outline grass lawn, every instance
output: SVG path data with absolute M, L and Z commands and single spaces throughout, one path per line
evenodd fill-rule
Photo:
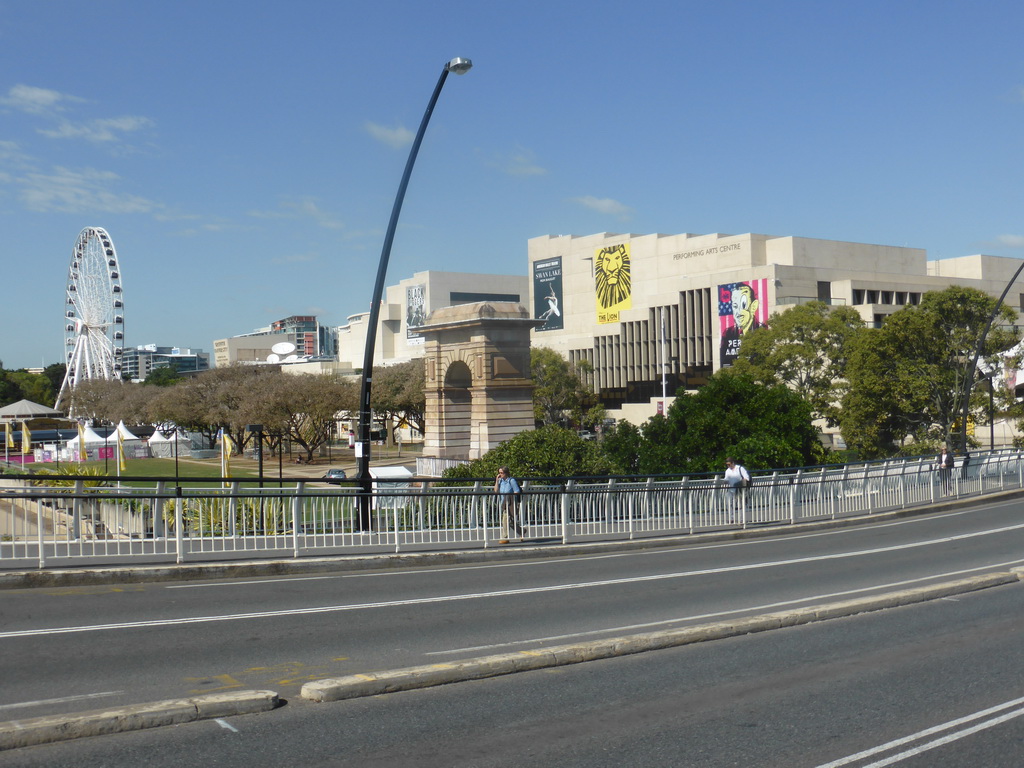
M 177 475 L 183 487 L 211 487 L 211 482 L 189 482 L 201 478 L 209 478 L 213 479 L 221 477 L 221 467 L 219 458 L 207 461 L 189 460 L 180 460 L 176 463 L 173 458 L 148 458 L 144 459 L 127 459 L 126 468 L 119 475 L 129 485 L 143 487 L 153 487 L 160 479 L 175 480 L 177 467 Z M 62 468 L 80 466 L 93 471 L 97 469 L 105 473 L 108 478 L 115 479 L 119 476 L 116 460 L 86 462 L 81 464 L 61 464 Z M 257 470 L 237 465 L 244 463 L 239 461 L 232 464 L 231 471 L 231 478 L 241 480 L 259 477 Z M 56 470 L 57 464 L 35 465 L 37 469 Z M 269 484 L 269 475 L 264 471 L 265 484 Z M 137 480 L 127 478 L 146 478 Z

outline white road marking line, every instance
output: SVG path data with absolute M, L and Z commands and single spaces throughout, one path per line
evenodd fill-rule
M 947 578 L 982 571 L 987 572 L 994 568 L 1006 567 L 1016 565 L 1016 562 L 991 565 L 933 576 L 929 576 L 877 585 L 857 589 L 814 595 L 796 599 L 723 611 L 636 624 L 598 629 L 582 632 L 536 638 L 531 638 L 492 644 L 430 652 L 423 654 L 429 656 L 451 655 L 545 642 L 559 641 L 617 632 L 630 632 L 660 626 L 775 609 L 818 601 L 900 587 L 904 587 L 940 578 Z M 945 600 L 960 602 L 954 598 L 941 598 Z
M 816 767 L 819 768 L 838 768 L 910 743 L 998 713 L 1004 710 L 1024 704 L 1024 698 L 1018 698 L 994 706 L 909 735 L 852 755 Z M 955 736 L 960 738 L 981 729 L 993 726 L 1024 713 L 1024 708 L 1007 714 Z M 883 761 L 863 767 L 868 768 L 890 764 Z M 912 755 L 909 751 L 893 757 L 901 759 Z M 935 747 L 940 745 L 936 742 L 931 742 Z M 929 748 L 933 746 L 923 745 Z
M 270 579 L 262 579 L 239 581 L 185 584 L 164 585 L 164 589 L 188 589 L 218 587 L 252 585 L 269 584 L 283 582 L 302 581 L 325 580 L 340 579 L 345 577 L 341 575 L 333 575 L 329 576 L 289 577 Z
M 1024 528 L 1024 523 L 1015 526 L 912 543 L 832 554 L 679 572 L 593 581 L 484 592 L 457 594 L 370 603 L 350 604 L 246 613 L 164 619 L 106 624 L 47 628 L 0 632 L 1 639 L 147 627 L 158 627 L 238 620 L 306 615 L 376 608 L 396 607 L 487 598 L 504 597 L 658 581 L 698 576 L 747 571 L 784 566 L 843 559 L 918 548 Z M 1012 565 L 1021 564 L 1024 560 L 1015 560 Z
M 101 692 L 49 699 L 0 705 L 0 710 L 9 709 L 16 709 L 26 707 L 39 706 L 77 701 L 119 695 L 124 693 L 124 691 L 111 691 L 109 692 Z
M 219 718 L 215 718 L 215 722 L 223 728 L 235 733 L 239 733 L 239 730 L 223 719 Z
M 864 768 L 881 768 L 902 761 L 907 758 L 916 756 L 930 750 L 961 739 L 973 734 L 1001 724 L 1024 714 L 1024 708 L 1022 708 L 960 731 L 884 759 L 864 766 Z

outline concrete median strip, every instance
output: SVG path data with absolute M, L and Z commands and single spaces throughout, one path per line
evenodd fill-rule
M 487 656 L 455 662 L 434 664 L 312 681 L 302 685 L 302 698 L 320 702 L 334 701 L 472 680 L 615 657 L 838 618 L 960 594 L 1024 580 L 1024 569 L 1014 569 L 1009 572 L 992 573 L 929 586 L 727 621 L 539 649 Z
M 266 711 L 276 708 L 281 702 L 274 691 L 249 690 L 215 694 L 96 710 L 67 715 L 53 715 L 0 723 L 0 750 L 43 744 L 89 736 L 102 735 Z

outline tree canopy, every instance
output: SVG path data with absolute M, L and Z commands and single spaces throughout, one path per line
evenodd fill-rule
M 536 420 L 543 425 L 564 425 L 568 423 L 581 427 L 589 427 L 600 423 L 605 417 L 605 411 L 583 380 L 582 375 L 589 371 L 589 365 L 584 361 L 575 366 L 551 348 L 533 347 L 531 351 L 531 370 L 534 386 L 534 412 Z
M 945 290 L 925 293 L 919 305 L 906 306 L 888 317 L 878 329 L 868 329 L 854 342 L 847 368 L 848 387 L 839 421 L 845 441 L 865 458 L 892 455 L 910 440 L 928 448 L 951 441 L 954 428 L 962 416 L 964 401 L 972 387 L 970 366 L 981 335 L 996 306 L 996 299 L 981 291 L 953 285 Z M 1004 305 L 997 314 L 997 321 L 986 338 L 982 358 L 992 358 L 1019 342 L 1015 310 Z M 968 411 L 978 422 L 985 419 L 986 399 L 980 391 L 971 395 Z
M 386 418 L 387 423 L 398 424 L 403 418 L 422 434 L 425 430 L 425 411 L 426 407 L 424 362 L 421 358 L 396 365 L 374 368 L 371 404 L 375 413 Z
M 766 383 L 782 383 L 791 387 L 810 403 L 815 417 L 823 419 L 832 427 L 838 423 L 840 401 L 846 389 L 845 371 L 853 340 L 864 327 L 864 322 L 857 311 L 847 306 L 830 306 L 818 300 L 773 314 L 768 325 L 757 328 L 745 336 L 733 369 Z
M 638 431 L 618 425 L 606 435 L 602 442 L 608 455 L 616 457 L 619 470 L 642 474 L 689 474 L 721 471 L 726 457 L 733 456 L 750 469 L 816 465 L 829 458 L 819 439 L 819 430 L 814 426 L 811 407 L 801 395 L 784 384 L 760 384 L 750 376 L 725 371 L 715 375 L 697 393 L 678 396 L 665 415 L 652 416 Z
M 554 425 L 550 425 L 522 432 L 488 452 L 480 459 L 450 469 L 445 472 L 445 478 L 494 478 L 500 466 L 508 466 L 515 477 L 546 477 L 599 476 L 609 474 L 613 466 L 596 442 L 582 439 L 575 431 Z

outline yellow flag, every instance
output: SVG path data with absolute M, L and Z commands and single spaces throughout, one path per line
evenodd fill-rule
M 117 430 L 117 445 L 119 465 L 119 469 L 122 471 L 126 471 L 126 460 L 123 441 L 123 436 L 120 430 Z
M 222 437 L 223 441 L 222 448 L 222 452 L 224 459 L 224 477 L 230 477 L 230 459 L 232 452 L 232 442 L 226 430 L 225 430 Z
M 32 439 L 31 432 L 26 421 L 22 423 L 22 454 L 25 455 L 31 453 L 31 441 Z
M 78 424 L 78 436 L 79 440 L 78 447 L 78 462 L 87 461 L 87 454 L 85 444 L 85 435 L 84 426 L 81 421 Z
M 8 421 L 4 423 L 5 429 L 5 439 L 7 448 L 14 448 L 13 432 L 11 428 L 11 423 Z

